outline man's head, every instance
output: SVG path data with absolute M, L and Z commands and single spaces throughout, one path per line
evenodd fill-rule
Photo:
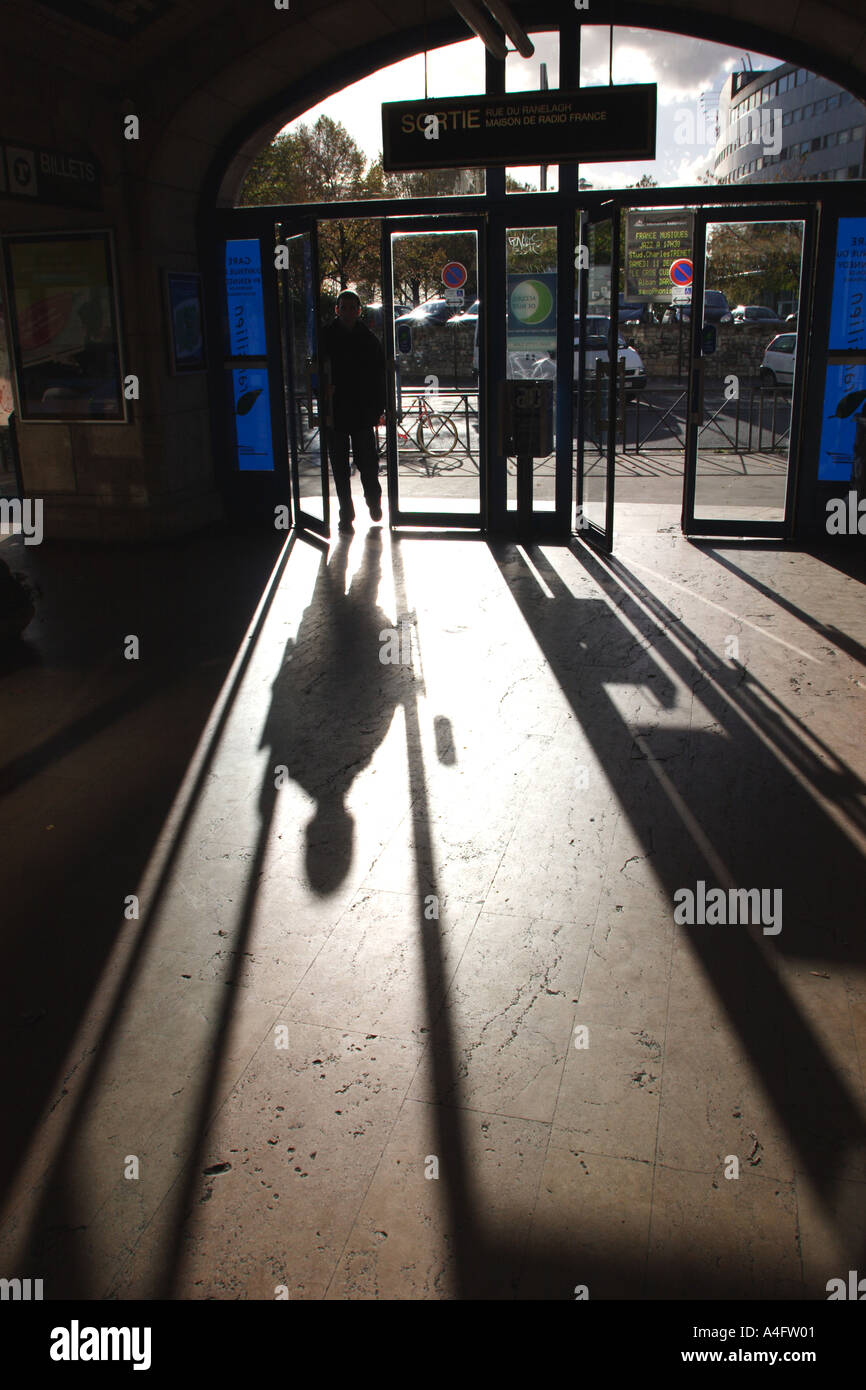
M 336 302 L 335 313 L 342 326 L 347 329 L 351 329 L 360 317 L 362 306 L 360 298 L 356 292 L 351 290 L 344 290 L 339 296 Z

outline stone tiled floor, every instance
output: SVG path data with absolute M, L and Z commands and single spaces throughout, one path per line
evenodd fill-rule
M 46 1297 L 273 1298 L 281 1285 L 293 1299 L 573 1298 L 579 1284 L 595 1298 L 825 1298 L 826 1280 L 866 1266 L 866 981 L 864 941 L 866 566 L 849 552 L 816 556 L 772 543 L 689 545 L 664 507 L 623 507 L 614 560 L 585 549 L 364 531 L 330 548 L 212 536 L 154 551 L 112 554 L 29 550 L 7 540 L 1 553 L 34 571 L 46 595 L 25 656 L 7 662 L 0 685 L 3 736 L 5 1089 L 11 1114 L 0 1252 L 3 1270 L 45 1278 Z M 757 925 L 676 925 L 673 893 L 702 879 L 710 886 L 783 889 L 783 930 L 770 936 Z M 403 632 L 405 663 L 382 663 L 383 632 Z M 138 665 L 122 660 L 122 639 L 143 634 Z

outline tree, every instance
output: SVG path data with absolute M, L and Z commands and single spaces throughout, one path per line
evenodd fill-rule
M 390 173 L 384 176 L 384 191 L 386 196 L 400 198 L 423 197 L 437 197 L 484 193 L 484 170 L 458 170 L 444 169 Z
M 635 184 L 626 185 L 630 188 L 649 188 L 658 186 L 657 181 L 650 175 L 645 173 Z
M 466 266 L 468 277 L 465 289 L 465 300 L 468 306 L 477 295 L 476 237 L 472 234 L 433 233 L 399 235 L 393 242 L 394 293 L 395 301 L 405 300 L 415 306 L 427 299 L 444 295 L 441 273 L 447 261 L 460 261 Z
M 354 284 L 364 283 L 368 293 L 380 284 L 380 248 L 379 225 L 376 220 L 363 218 L 344 221 L 328 221 L 320 223 L 318 232 L 320 278 L 323 291 L 334 295 Z
M 484 191 L 483 170 L 434 170 L 384 174 L 381 156 L 368 165 L 363 152 L 343 124 L 322 114 L 313 125 L 301 124 L 293 131 L 283 132 L 257 156 L 244 181 L 240 205 L 304 204 L 382 198 L 442 197 Z M 319 274 L 322 293 L 335 297 L 343 289 L 356 285 L 365 298 L 381 296 L 379 221 L 372 219 L 327 220 L 319 226 Z M 476 297 L 475 237 L 456 238 L 443 243 L 439 233 L 399 239 L 395 265 L 395 299 L 410 299 L 413 305 L 442 292 L 441 273 L 445 259 L 464 259 L 470 274 L 465 295 Z
M 362 151 L 346 128 L 326 115 L 321 115 L 312 127 L 303 123 L 294 131 L 283 132 L 258 155 L 245 178 L 240 205 L 254 205 L 344 200 L 363 196 L 366 160 Z
M 802 226 L 798 222 L 763 223 L 720 223 L 713 228 L 708 248 L 707 282 L 714 288 L 721 289 L 732 303 L 766 303 L 774 308 L 777 301 L 798 296 L 802 250 Z

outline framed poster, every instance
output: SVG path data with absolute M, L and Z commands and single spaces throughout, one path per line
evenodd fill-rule
M 819 481 L 851 482 L 860 489 L 866 489 L 866 217 L 840 217 L 838 223 L 831 306 L 831 317 L 826 368 L 823 419 L 818 471 Z
M 201 371 L 206 369 L 201 277 L 198 273 L 164 270 L 164 297 L 168 332 L 170 369 L 172 374 Z
M 108 423 L 128 423 L 128 406 L 123 393 L 123 373 L 112 237 L 108 230 L 80 232 L 11 235 L 2 239 L 8 296 L 8 314 L 19 419 L 32 422 L 90 421 Z

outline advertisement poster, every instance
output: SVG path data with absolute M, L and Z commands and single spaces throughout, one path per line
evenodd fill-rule
M 850 482 L 866 491 L 866 364 L 830 359 L 826 368 L 823 420 L 818 473 L 819 480 Z M 828 348 L 830 354 L 860 354 L 866 352 L 866 218 L 842 217 L 838 224 Z
M 14 400 L 11 377 L 11 364 L 7 344 L 7 327 L 5 309 L 2 298 L 0 293 L 0 428 L 6 427 L 9 415 L 14 411 Z
M 821 439 L 818 474 L 819 480 L 848 482 L 860 485 L 866 493 L 866 388 L 866 364 L 831 363 L 827 364 L 824 400 L 824 418 Z
M 507 330 L 509 351 L 539 351 L 555 353 L 557 334 L 557 272 L 547 272 L 535 274 L 518 272 L 507 275 Z
M 846 218 L 839 218 L 838 227 L 828 350 L 843 352 L 866 352 L 866 218 Z
M 267 369 L 240 368 L 231 371 L 233 393 L 237 467 L 242 471 L 272 471 L 274 467 L 268 376 Z
M 693 215 L 689 213 L 628 211 L 626 218 L 626 300 L 672 304 L 690 301 L 690 281 L 686 280 L 681 285 L 672 274 L 672 267 L 679 262 L 690 262 L 692 257 L 693 231 Z
M 225 285 L 228 328 L 228 357 L 266 357 L 266 341 L 259 239 L 226 241 L 225 254 Z
M 203 326 L 203 318 L 200 276 L 196 273 L 167 271 L 165 277 L 165 290 L 169 329 L 171 370 L 173 374 L 204 370 L 206 365 Z
M 6 268 L 10 291 L 8 307 L 22 420 L 36 421 L 68 420 L 123 422 L 126 417 L 108 233 L 101 232 L 78 235 L 11 237 L 5 241 Z
M 588 272 L 588 313 L 611 315 L 611 265 L 590 265 Z

